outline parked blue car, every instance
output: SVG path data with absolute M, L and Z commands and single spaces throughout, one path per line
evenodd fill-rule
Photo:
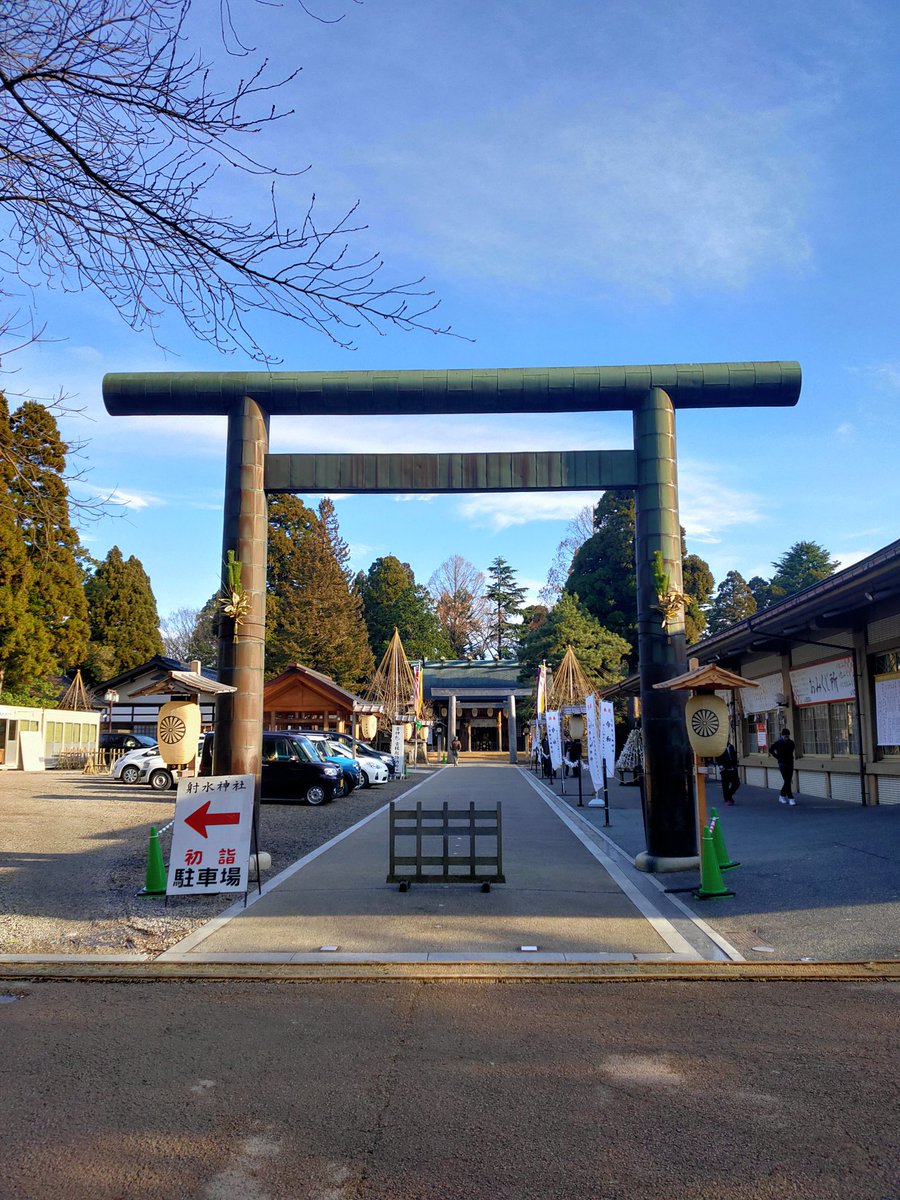
M 322 761 L 332 763 L 340 768 L 345 786 L 345 794 L 349 795 L 360 783 L 361 779 L 359 765 L 354 759 L 348 756 L 338 755 L 331 752 L 331 746 L 326 745 L 326 734 L 307 733 L 303 735 L 306 740 L 312 744 Z

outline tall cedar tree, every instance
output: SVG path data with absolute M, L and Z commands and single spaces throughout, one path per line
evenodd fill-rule
M 0 693 L 4 687 L 17 688 L 28 683 L 35 673 L 36 663 L 32 662 L 36 630 L 34 616 L 29 610 L 29 594 L 33 573 L 19 525 L 12 492 L 12 484 L 15 472 L 12 455 L 12 435 L 6 398 L 0 393 Z M 49 654 L 49 645 L 44 645 L 42 653 Z
M 357 691 L 373 670 L 374 662 L 367 640 L 360 598 L 351 590 L 346 573 L 346 546 L 341 542 L 331 501 L 322 500 L 318 513 L 291 495 L 274 495 L 269 502 L 269 545 L 268 549 L 266 674 L 271 677 L 295 662 L 326 674 L 341 686 Z
M 113 546 L 103 561 L 97 564 L 93 574 L 84 585 L 88 606 L 91 640 L 86 663 L 91 678 L 98 683 L 130 669 L 163 652 L 157 607 L 149 579 L 140 561 L 133 555 L 126 561 L 118 547 Z
M 34 619 L 37 637 L 32 669 L 38 679 L 82 664 L 88 648 L 89 632 L 83 574 L 79 560 L 83 553 L 76 532 L 70 521 L 68 490 L 64 477 L 68 447 L 60 436 L 54 416 L 41 404 L 27 400 L 11 416 L 10 425 L 16 469 L 9 491 L 16 510 L 19 528 L 34 572 L 29 594 L 29 611 Z
M 571 571 L 565 584 L 565 591 L 580 598 L 582 605 L 606 628 L 622 637 L 633 646 L 637 646 L 635 563 L 634 552 L 635 530 L 635 507 L 633 494 L 606 491 L 595 508 L 594 519 L 595 532 L 575 554 Z
M 777 569 L 769 582 L 770 603 L 776 603 L 787 596 L 792 595 L 832 575 L 840 564 L 836 560 L 832 560 L 828 551 L 818 543 L 805 541 L 795 543 L 780 559 L 772 564 Z
M 622 637 L 604 628 L 569 592 L 563 592 L 545 621 L 524 636 L 519 645 L 520 680 L 532 684 L 538 665 L 545 661 L 557 667 L 570 645 L 589 680 L 599 688 L 623 679 L 631 647 Z
M 527 589 L 516 583 L 516 572 L 504 558 L 498 556 L 488 568 L 488 585 L 484 593 L 489 606 L 486 623 L 490 632 L 490 644 L 498 660 L 514 650 L 518 641 L 518 628 Z
M 694 554 L 687 555 L 682 529 L 682 552 L 683 592 L 691 598 L 684 611 L 686 644 L 692 645 L 702 637 L 707 625 L 707 613 L 715 584 L 713 575 L 706 561 Z
M 595 533 L 576 553 L 565 587 L 566 591 L 579 597 L 585 608 L 606 628 L 625 638 L 633 646 L 631 664 L 636 665 L 637 631 L 637 610 L 635 568 L 635 508 L 633 495 L 607 491 L 595 507 Z M 714 579 L 707 563 L 697 555 L 687 555 L 683 528 L 681 538 L 683 590 L 691 599 L 685 610 L 685 635 L 689 645 L 702 636 L 706 620 L 705 608 L 709 605 Z
M 738 571 L 733 570 L 728 572 L 725 578 L 718 586 L 715 597 L 709 612 L 708 627 L 710 634 L 718 633 L 757 612 L 757 604 L 750 587 Z
M 366 573 L 360 572 L 356 578 L 356 589 L 362 600 L 365 621 L 372 650 L 377 661 L 382 658 L 396 627 L 408 659 L 430 659 L 452 655 L 452 648 L 434 610 L 430 594 L 424 586 L 417 584 L 411 567 L 394 556 L 377 558 Z

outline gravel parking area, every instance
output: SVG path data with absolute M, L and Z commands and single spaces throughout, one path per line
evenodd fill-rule
M 144 885 L 150 827 L 162 828 L 174 815 L 175 792 L 156 794 L 145 785 L 128 785 L 103 777 L 85 776 L 76 772 L 57 771 L 42 773 L 0 772 L 0 954 L 158 954 L 231 905 L 234 895 L 206 897 L 142 898 L 136 894 Z M 354 793 L 318 808 L 301 804 L 263 803 L 260 820 L 260 848 L 271 855 L 272 867 L 262 873 L 263 882 L 424 779 L 424 771 L 400 780 Z M 169 834 L 161 835 L 164 858 L 168 859 Z

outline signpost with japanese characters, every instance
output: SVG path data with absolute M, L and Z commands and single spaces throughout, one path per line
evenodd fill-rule
M 244 893 L 248 890 L 249 862 L 253 816 L 254 775 L 226 775 L 220 776 L 179 779 L 178 785 L 166 895 L 209 894 L 224 892 Z

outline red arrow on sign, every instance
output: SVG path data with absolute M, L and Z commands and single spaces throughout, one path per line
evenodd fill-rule
M 184 818 L 186 824 L 199 834 L 202 838 L 207 838 L 207 827 L 215 825 L 235 825 L 240 823 L 240 812 L 213 813 L 209 812 L 211 801 L 207 801 L 190 815 Z

